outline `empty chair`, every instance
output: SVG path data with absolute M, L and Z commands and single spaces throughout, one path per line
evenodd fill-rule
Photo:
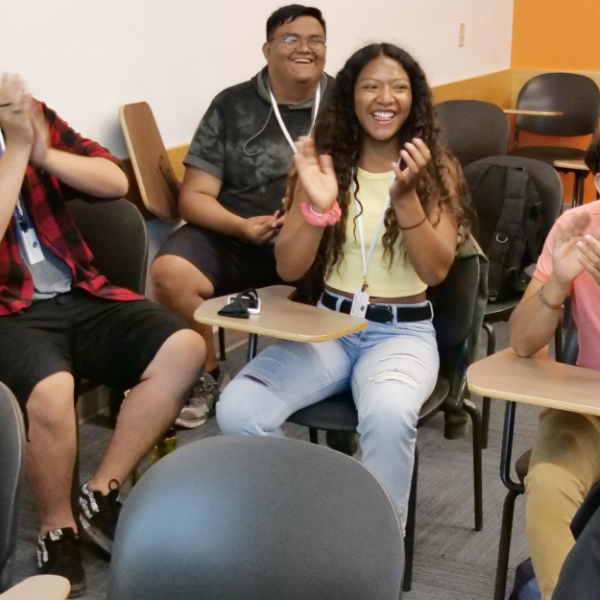
M 552 164 L 556 160 L 583 159 L 585 150 L 560 146 L 528 146 L 518 147 L 520 130 L 543 135 L 566 137 L 582 136 L 594 133 L 598 125 L 600 109 L 600 91 L 595 82 L 586 76 L 570 73 L 546 73 L 534 77 L 525 84 L 519 93 L 517 100 L 517 109 L 522 110 L 561 112 L 559 116 L 547 116 L 517 115 L 516 120 L 514 148 L 510 154 L 534 158 Z
M 548 136 L 571 137 L 593 134 L 598 126 L 600 107 L 600 91 L 594 81 L 585 76 L 572 73 L 546 73 L 534 77 L 525 84 L 519 93 L 517 101 L 517 109 L 524 110 L 558 112 L 563 114 L 555 116 L 516 115 L 514 146 L 510 154 L 540 160 L 552 165 L 557 161 L 583 161 L 585 150 L 573 147 L 537 145 L 519 146 L 519 132 L 524 131 Z M 573 205 L 581 204 L 583 191 L 583 180 L 586 174 L 562 166 L 561 172 L 575 171 L 576 177 L 573 190 Z
M 380 483 L 360 463 L 340 453 L 299 441 L 266 437 L 225 436 L 201 440 L 188 445 L 167 456 L 145 474 L 129 496 L 120 515 L 110 573 L 108 600 L 198 600 L 304 600 L 308 598 L 335 600 L 398 600 L 404 559 L 402 535 L 393 504 Z
M 451 100 L 437 104 L 435 108 L 441 130 L 443 142 L 446 146 L 456 157 L 463 167 L 479 159 L 494 156 L 504 155 L 507 151 L 509 136 L 509 125 L 506 116 L 501 108 L 491 103 L 477 100 Z

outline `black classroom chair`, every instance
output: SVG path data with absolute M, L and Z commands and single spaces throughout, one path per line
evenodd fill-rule
M 459 161 L 463 168 L 469 164 L 483 158 L 503 155 L 507 153 L 509 136 L 509 123 L 504 111 L 496 105 L 488 102 L 476 100 L 452 100 L 441 102 L 435 106 L 437 116 L 441 130 L 442 139 L 445 145 Z
M 561 112 L 560 116 L 545 116 L 517 115 L 515 122 L 515 135 L 513 148 L 509 153 L 514 156 L 518 156 L 536 159 L 553 166 L 555 161 L 583 160 L 586 150 L 564 146 L 545 146 L 541 145 L 519 146 L 519 132 L 524 131 L 542 135 L 564 137 L 573 137 L 593 134 L 598 126 L 600 107 L 600 90 L 593 80 L 583 75 L 572 73 L 544 73 L 534 77 L 523 86 L 518 95 L 516 109 L 538 111 Z M 580 172 L 575 171 L 576 178 L 574 183 L 572 206 L 581 204 L 583 188 Z M 559 168 L 562 173 L 574 170 L 566 168 Z

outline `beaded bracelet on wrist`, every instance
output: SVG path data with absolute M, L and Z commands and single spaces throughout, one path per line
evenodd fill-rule
M 551 303 L 544 297 L 543 293 L 543 289 L 544 285 L 542 285 L 538 290 L 538 295 L 543 304 L 547 306 L 549 308 L 553 310 L 561 310 L 564 308 L 564 304 L 556 305 Z

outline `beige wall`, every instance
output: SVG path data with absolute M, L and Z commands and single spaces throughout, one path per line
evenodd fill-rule
M 283 4 L 283 0 L 1 0 L 0 71 L 19 72 L 26 78 L 33 93 L 54 108 L 77 129 L 104 144 L 122 157 L 126 153 L 117 118 L 119 105 L 144 100 L 151 103 L 167 147 L 188 142 L 211 98 L 224 87 L 245 80 L 263 66 L 262 47 L 266 17 Z M 335 73 L 352 51 L 371 41 L 390 41 L 403 45 L 421 61 L 433 84 L 443 84 L 509 68 L 510 64 L 513 0 L 381 0 L 377 3 L 354 0 L 321 0 L 314 4 L 322 9 L 329 26 L 328 72 Z M 459 22 L 466 22 L 466 45 L 458 48 Z

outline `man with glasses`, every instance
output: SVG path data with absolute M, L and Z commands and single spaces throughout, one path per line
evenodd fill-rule
M 276 272 L 272 242 L 283 224 L 282 201 L 286 193 L 287 177 L 295 150 L 294 140 L 312 130 L 319 104 L 333 80 L 323 72 L 326 52 L 326 25 L 319 9 L 290 4 L 275 11 L 268 19 L 263 52 L 268 65 L 249 81 L 228 88 L 216 96 L 200 123 L 184 161 L 186 171 L 179 201 L 181 216 L 188 223 L 173 234 L 161 249 L 151 268 L 151 274 L 157 298 L 162 304 L 193 323 L 193 313 L 203 301 L 212 297 L 239 292 L 248 287 L 260 287 L 280 282 Z M 188 404 L 181 412 L 176 424 L 189 428 L 203 424 L 218 395 L 220 370 L 214 346 L 212 327 L 192 324 L 204 338 L 207 346 L 206 371 Z

